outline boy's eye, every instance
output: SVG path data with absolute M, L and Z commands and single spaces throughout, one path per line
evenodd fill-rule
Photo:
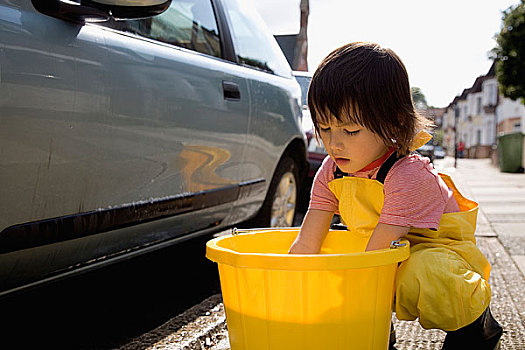
M 349 135 L 357 135 L 360 131 L 360 129 L 356 130 L 352 130 L 344 129 L 345 133 Z
M 322 126 L 320 125 L 319 127 L 320 131 L 326 132 L 330 130 L 330 127 L 328 126 Z

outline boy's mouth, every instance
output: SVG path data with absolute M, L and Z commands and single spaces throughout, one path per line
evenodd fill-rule
M 334 157 L 334 162 L 335 160 L 336 164 L 340 165 L 344 165 L 348 163 L 349 161 L 350 163 L 350 159 L 341 157 Z

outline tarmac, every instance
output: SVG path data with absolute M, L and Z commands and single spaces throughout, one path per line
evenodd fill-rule
M 435 165 L 438 170 L 451 175 L 457 186 L 462 193 L 480 204 L 476 234 L 477 244 L 492 266 L 490 281 L 492 291 L 491 312 L 504 328 L 501 344 L 501 350 L 525 349 L 525 174 L 504 173 L 492 165 L 490 159 L 458 159 L 454 169 L 454 158 L 447 158 L 435 161 Z M 135 339 L 120 348 L 124 350 L 140 349 L 169 350 L 191 350 L 195 349 L 218 350 L 230 349 L 228 339 L 227 326 L 221 294 L 212 296 L 157 328 Z M 446 333 L 439 330 L 424 330 L 417 321 L 411 322 L 399 321 L 394 317 L 398 350 L 411 349 L 440 349 Z

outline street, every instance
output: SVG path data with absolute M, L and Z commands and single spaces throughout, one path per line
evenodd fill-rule
M 0 299 L 0 312 L 2 316 L 0 348 L 95 349 L 113 349 L 155 328 L 211 295 L 219 292 L 218 278 L 216 266 L 204 258 L 204 245 L 209 237 L 187 241 L 171 247 L 52 284 Z

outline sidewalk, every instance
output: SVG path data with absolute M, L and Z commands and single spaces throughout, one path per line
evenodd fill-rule
M 506 174 L 491 165 L 489 159 L 459 159 L 457 169 L 453 167 L 454 160 L 450 158 L 436 161 L 437 170 L 450 174 L 462 193 L 480 203 L 477 231 L 477 244 L 491 263 L 492 269 L 490 281 L 492 290 L 491 310 L 494 316 L 504 327 L 501 349 L 525 349 L 525 174 Z M 122 347 L 123 350 L 140 349 L 185 349 L 228 350 L 229 346 L 224 311 L 220 295 L 215 295 L 163 325 Z M 404 322 L 395 320 L 397 349 L 440 349 L 445 335 L 443 331 L 422 329 L 417 322 Z

